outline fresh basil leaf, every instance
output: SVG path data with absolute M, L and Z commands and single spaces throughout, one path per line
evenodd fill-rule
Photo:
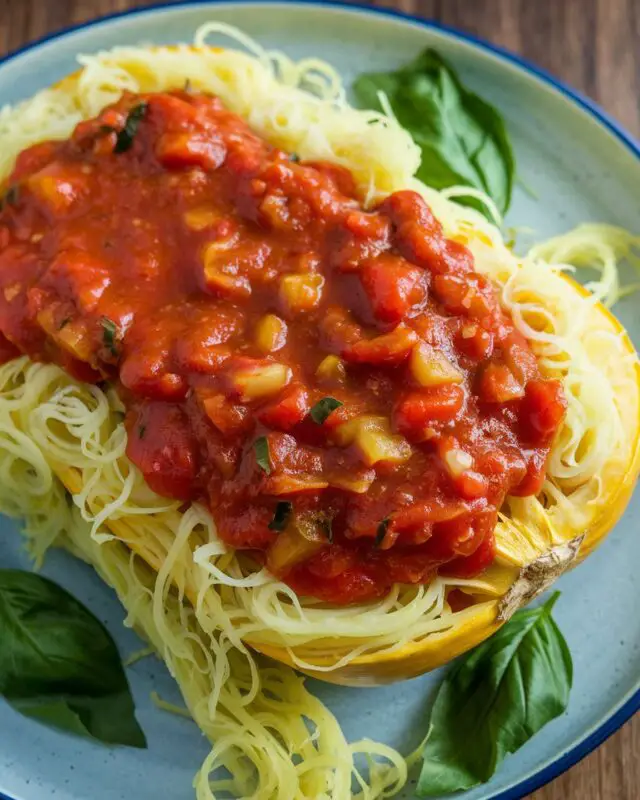
M 311 408 L 309 413 L 314 422 L 319 425 L 323 424 L 330 414 L 336 409 L 342 406 L 342 402 L 332 397 L 327 396 L 321 399 Z
M 103 317 L 99 320 L 103 330 L 103 343 L 115 358 L 119 355 L 118 346 L 118 327 L 114 321 L 107 317 Z
M 0 200 L 0 211 L 4 210 L 7 206 L 11 206 L 15 205 L 19 201 L 20 193 L 20 187 L 15 184 L 10 186 Z
M 515 752 L 546 724 L 564 712 L 568 703 L 573 674 L 572 659 L 566 642 L 550 613 L 560 593 L 556 592 L 544 605 L 535 609 L 519 611 L 489 639 L 456 663 L 446 676 L 438 691 L 431 715 L 429 733 L 423 754 L 424 760 L 418 786 L 419 796 L 434 796 L 465 790 L 489 780 L 506 754 Z
M 254 448 L 256 460 L 259 467 L 268 475 L 270 474 L 272 470 L 270 460 L 269 444 L 266 436 L 258 437 L 254 442 Z
M 127 151 L 132 147 L 134 138 L 137 133 L 139 126 L 147 111 L 148 103 L 142 102 L 132 108 L 127 117 L 124 127 L 117 134 L 116 142 L 113 152 L 119 154 Z
M 326 538 L 329 543 L 333 543 L 334 539 L 333 528 L 333 518 L 326 516 L 324 517 L 320 517 L 319 522 L 319 526 Z
M 112 744 L 146 747 L 146 739 L 134 715 L 134 704 L 116 646 L 106 629 L 86 608 L 56 584 L 36 574 L 15 570 L 0 570 L 0 694 L 20 713 L 60 729 Z
M 502 214 L 508 210 L 512 193 L 515 164 L 510 138 L 500 113 L 488 103 L 464 87 L 453 68 L 434 50 L 426 49 L 414 60 L 395 72 L 362 74 L 354 83 L 353 90 L 359 107 L 382 111 L 378 93 L 384 92 L 398 121 L 411 135 L 421 151 L 421 164 L 417 172 L 418 179 L 438 190 L 461 185 L 477 188 L 490 196 Z M 488 214 L 484 205 L 472 198 L 460 197 L 455 201 L 473 206 Z
M 375 547 L 380 547 L 383 542 L 387 532 L 390 523 L 390 519 L 391 518 L 387 517 L 381 521 L 378 526 L 374 543 Z
M 292 512 L 292 503 L 286 501 L 282 501 L 277 503 L 273 519 L 268 525 L 268 529 L 281 532 L 286 528 Z

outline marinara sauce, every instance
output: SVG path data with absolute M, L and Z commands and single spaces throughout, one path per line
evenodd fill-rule
M 68 141 L 41 143 L 22 152 L 7 183 L 0 218 L 0 352 L 5 360 L 20 351 L 39 361 L 53 361 L 84 382 L 114 382 L 127 409 L 128 454 L 153 490 L 167 497 L 208 504 L 223 541 L 247 552 L 298 591 L 336 604 L 362 601 L 382 595 L 393 583 L 427 583 L 439 571 L 467 577 L 479 573 L 494 557 L 493 531 L 505 494 L 531 495 L 540 491 L 550 447 L 566 408 L 560 383 L 543 378 L 530 348 L 500 305 L 495 287 L 475 270 L 470 251 L 448 238 L 419 194 L 395 192 L 373 210 L 362 209 L 349 171 L 322 163 L 305 163 L 269 145 L 213 96 L 179 92 L 124 96 L 95 119 L 80 123 Z

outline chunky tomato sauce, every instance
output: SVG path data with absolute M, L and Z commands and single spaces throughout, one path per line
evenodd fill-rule
M 304 163 L 270 146 L 212 96 L 179 92 L 124 97 L 93 120 L 79 124 L 68 141 L 41 143 L 21 153 L 6 187 L 0 219 L 0 355 L 6 359 L 21 351 L 36 360 L 54 361 L 82 381 L 115 383 L 127 409 L 128 453 L 154 491 L 172 498 L 205 502 L 212 509 L 222 540 L 251 554 L 299 592 L 340 604 L 380 597 L 394 582 L 422 583 L 438 573 L 473 576 L 493 560 L 496 514 L 507 493 L 530 496 L 540 490 L 549 450 L 566 408 L 560 384 L 542 378 L 530 348 L 501 307 L 494 286 L 475 271 L 472 256 L 462 244 L 447 239 L 424 201 L 415 192 L 395 192 L 373 211 L 363 210 L 348 171 L 324 164 Z

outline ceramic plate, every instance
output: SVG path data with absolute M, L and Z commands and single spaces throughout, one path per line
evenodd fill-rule
M 336 64 L 348 84 L 359 72 L 394 68 L 428 45 L 436 48 L 453 62 L 469 85 L 502 110 L 514 142 L 520 179 L 532 192 L 517 191 L 507 223 L 533 228 L 539 240 L 586 220 L 602 220 L 634 228 L 640 218 L 640 152 L 637 146 L 599 110 L 537 70 L 506 53 L 452 31 L 388 12 L 320 3 L 187 3 L 131 12 L 71 30 L 29 47 L 0 64 L 0 103 L 19 101 L 75 69 L 74 55 L 120 44 L 167 43 L 190 40 L 198 25 L 213 18 L 240 26 L 267 46 L 285 49 L 293 58 L 316 54 Z M 638 494 L 605 545 L 581 567 L 559 581 L 563 594 L 555 616 L 569 642 L 575 663 L 575 682 L 568 711 L 507 761 L 490 783 L 466 794 L 464 800 L 517 799 L 549 780 L 589 752 L 640 707 L 640 621 L 636 569 L 640 561 L 640 500 Z M 161 663 L 147 658 L 129 669 L 140 720 L 150 743 L 147 751 L 122 748 L 108 749 L 43 728 L 18 715 L 0 701 L 0 792 L 12 800 L 121 800 L 192 800 L 191 781 L 209 747 L 194 724 L 156 709 L 149 696 L 152 691 L 179 703 L 178 691 Z M 386 688 L 352 690 L 313 684 L 311 688 L 335 711 L 349 738 L 377 737 L 407 753 L 424 736 L 429 696 L 441 677 L 438 673 Z M 110 590 L 85 566 L 63 553 L 52 554 L 44 572 L 65 586 L 103 619 L 125 655 L 141 647 L 137 637 L 122 627 L 123 611 Z M 0 564 L 28 568 L 14 521 L 0 519 Z M 634 311 L 635 298 L 621 302 L 617 312 L 639 344 L 640 319 Z M 413 783 L 402 797 L 413 797 Z

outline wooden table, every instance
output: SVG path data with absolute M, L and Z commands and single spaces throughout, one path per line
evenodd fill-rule
M 640 0 L 394 0 L 378 4 L 439 20 L 518 52 L 592 97 L 640 138 Z M 595 752 L 567 773 L 531 796 L 536 800 L 637 800 L 640 796 L 640 715 Z M 153 4 L 147 0 L 0 0 L 0 54 L 19 47 L 28 41 L 66 26 L 113 12 Z

